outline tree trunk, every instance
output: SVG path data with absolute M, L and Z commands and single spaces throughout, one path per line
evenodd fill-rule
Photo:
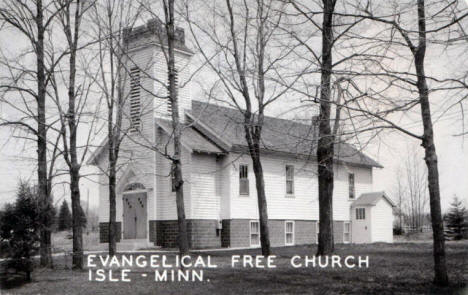
M 169 98 L 171 105 L 171 112 L 174 142 L 174 153 L 172 163 L 172 173 L 174 173 L 176 193 L 176 200 L 178 220 L 178 228 L 179 232 L 178 237 L 179 254 L 186 254 L 189 250 L 189 246 L 187 232 L 187 227 L 185 215 L 184 195 L 183 188 L 182 161 L 181 136 L 181 124 L 179 114 L 177 90 L 177 76 L 175 65 L 174 45 L 175 41 L 174 5 L 174 0 L 169 0 L 165 8 L 166 20 L 166 30 L 168 41 L 168 62 Z
M 325 255 L 330 254 L 334 251 L 333 228 L 333 208 L 332 204 L 333 196 L 334 176 L 333 168 L 334 146 L 334 138 L 331 132 L 330 122 L 331 100 L 331 77 L 332 71 L 333 21 L 333 16 L 335 0 L 323 0 L 324 8 L 322 32 L 322 54 L 321 77 L 320 109 L 319 120 L 319 136 L 317 150 L 318 173 L 319 191 L 319 217 L 320 225 L 317 255 Z
M 73 254 L 72 269 L 83 269 L 83 247 L 82 249 L 83 242 L 82 235 L 83 227 L 83 223 L 82 219 L 83 215 L 82 208 L 80 202 L 79 177 L 79 172 L 74 169 L 70 170 L 71 181 L 70 185 L 71 191 L 72 209 L 72 213 L 73 245 Z
M 76 96 L 75 89 L 76 67 L 76 59 L 78 36 L 79 12 L 79 8 L 77 8 L 75 16 L 75 32 L 73 42 L 71 32 L 69 28 L 67 30 L 67 36 L 70 47 L 70 55 L 69 62 L 70 71 L 68 91 L 68 95 L 69 101 L 67 118 L 69 127 L 69 167 L 71 180 L 70 185 L 72 205 L 72 215 L 73 219 L 72 223 L 73 233 L 73 258 L 72 267 L 75 269 L 83 269 L 83 241 L 82 237 L 83 227 L 83 222 L 82 217 L 84 216 L 80 201 L 80 189 L 79 185 L 80 179 L 80 164 L 78 163 L 77 150 L 77 134 L 78 128 L 76 120 Z M 77 5 L 78 7 L 80 5 L 78 0 Z
M 428 171 L 428 183 L 430 199 L 431 218 L 433 233 L 433 245 L 434 267 L 435 273 L 434 284 L 444 286 L 448 285 L 448 279 L 445 255 L 445 244 L 443 228 L 443 223 L 441 211 L 438 165 L 434 137 L 433 127 L 430 108 L 429 95 L 424 66 L 426 46 L 426 34 L 425 5 L 424 0 L 418 0 L 418 19 L 419 41 L 418 47 L 414 53 L 415 59 L 415 64 L 417 76 L 417 83 L 424 131 L 422 145 L 425 150 L 425 160 Z
M 108 247 L 109 255 L 112 256 L 116 254 L 116 242 L 117 238 L 116 236 L 117 232 L 116 227 L 116 189 L 115 191 L 116 185 L 116 160 L 113 153 L 114 149 L 114 144 L 112 140 L 109 144 L 109 205 L 109 222 L 108 235 L 109 233 L 108 242 Z
M 260 159 L 260 152 L 258 149 L 252 157 L 253 163 L 253 168 L 255 176 L 256 182 L 257 197 L 259 213 L 260 221 L 260 235 L 262 254 L 264 256 L 269 256 L 271 253 L 270 241 L 269 237 L 268 216 L 267 205 L 265 191 L 264 177 L 263 172 L 263 168 Z
M 46 83 L 44 58 L 44 35 L 43 12 L 42 1 L 38 0 L 36 4 L 37 13 L 36 17 L 37 35 L 36 51 L 37 57 L 37 81 L 38 85 L 37 102 L 37 117 L 38 127 L 37 131 L 38 175 L 39 197 L 40 195 L 42 213 L 46 213 L 51 204 L 48 186 L 47 163 L 47 142 L 46 138 L 47 134 L 46 125 L 45 102 L 46 94 Z M 40 237 L 40 265 L 46 267 L 52 267 L 51 242 L 51 231 L 48 220 L 43 220 L 44 224 L 42 225 Z M 46 219 L 48 219 L 47 214 L 43 214 Z

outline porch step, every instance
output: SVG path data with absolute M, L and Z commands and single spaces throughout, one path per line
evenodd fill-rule
M 117 243 L 117 251 L 134 251 L 144 249 L 152 248 L 156 249 L 159 247 L 154 246 L 154 244 L 145 239 L 124 239 Z

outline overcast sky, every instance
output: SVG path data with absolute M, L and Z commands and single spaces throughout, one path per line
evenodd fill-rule
M 435 121 L 435 132 L 436 145 L 439 163 L 441 194 L 442 210 L 446 211 L 452 198 L 455 194 L 468 205 L 468 143 L 465 137 L 453 136 L 461 132 L 460 120 L 454 114 Z M 35 182 L 35 164 L 33 160 L 26 160 L 25 157 L 35 156 L 35 146 L 26 144 L 20 139 L 12 139 L 12 131 L 7 128 L 0 128 L 0 206 L 6 202 L 14 201 L 16 185 L 19 179 L 29 179 Z M 423 150 L 419 143 L 397 132 L 386 132 L 383 136 L 373 141 L 364 151 L 384 166 L 384 169 L 374 169 L 374 191 L 385 190 L 391 197 L 395 188 L 396 171 L 406 158 L 408 149 L 415 149 L 417 158 L 423 159 Z M 428 68 L 434 70 L 452 71 L 457 69 L 461 66 L 468 67 L 468 50 L 464 48 L 455 53 L 451 53 L 450 58 L 458 56 L 457 61 L 448 60 L 449 57 L 441 55 L 431 59 Z M 82 182 L 82 199 L 86 200 L 88 189 L 90 197 L 90 205 L 98 206 L 97 184 L 85 179 Z M 66 190 L 66 184 L 57 184 L 54 191 L 56 202 L 64 198 L 68 198 Z M 0 44 L 9 44 L 8 49 L 13 51 L 18 43 L 4 41 L 12 39 L 14 35 L 1 31 L 0 36 Z M 272 106 L 267 112 L 271 115 L 281 114 L 287 103 L 281 101 L 277 104 Z M 204 93 L 196 85 L 193 89 L 192 98 L 197 98 Z M 82 174 L 95 171 L 92 167 L 86 167 Z M 7 115 L 5 109 L 0 106 L 0 117 Z M 203 81 L 203 76 L 197 79 Z

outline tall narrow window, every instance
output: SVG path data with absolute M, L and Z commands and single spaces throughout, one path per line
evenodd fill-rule
M 289 195 L 293 195 L 294 193 L 294 166 L 292 165 L 286 165 L 286 194 Z
M 351 226 L 350 222 L 344 222 L 343 240 L 344 243 L 348 243 L 350 242 L 351 234 Z
M 239 194 L 242 195 L 249 195 L 249 188 L 248 169 L 248 165 L 242 164 L 240 165 L 239 166 Z
M 260 239 L 259 222 L 257 221 L 251 221 L 250 224 L 250 245 L 252 246 L 256 246 L 260 245 Z
M 294 222 L 292 221 L 286 221 L 285 224 L 285 245 L 294 245 Z
M 141 111 L 140 84 L 140 69 L 136 67 L 130 69 L 130 91 L 129 95 L 130 109 L 131 131 L 136 131 L 140 129 L 141 117 Z
M 365 208 L 356 208 L 356 219 L 359 220 L 364 220 L 366 218 L 365 215 Z
M 349 189 L 349 199 L 355 199 L 355 175 L 353 173 L 349 173 L 348 175 Z

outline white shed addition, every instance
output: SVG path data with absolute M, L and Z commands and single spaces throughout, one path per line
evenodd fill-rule
M 369 193 L 364 193 L 356 200 L 351 204 L 352 243 L 365 243 L 382 242 L 393 243 L 393 208 L 395 205 L 391 199 L 383 192 L 373 192 Z

